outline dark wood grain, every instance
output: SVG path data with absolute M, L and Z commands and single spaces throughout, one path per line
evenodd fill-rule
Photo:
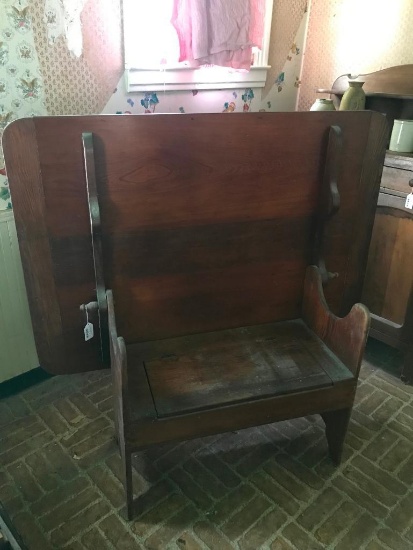
M 359 298 L 385 146 L 385 120 L 379 114 L 342 112 L 269 114 L 130 117 L 56 117 L 35 119 L 36 135 L 22 139 L 19 147 L 37 146 L 41 178 L 42 216 L 49 248 L 36 261 L 47 258 L 55 291 L 54 306 L 61 318 L 53 340 L 55 363 L 49 367 L 57 373 L 96 366 L 87 362 L 86 350 L 94 349 L 83 341 L 83 330 L 74 312 L 83 304 L 96 300 L 96 289 L 108 285 L 102 308 L 108 308 L 116 429 L 124 473 L 127 518 L 134 514 L 131 453 L 148 445 L 218 433 L 310 414 L 324 414 L 331 458 L 339 461 L 354 396 L 369 320 L 367 309 L 357 304 L 343 320 L 332 313 L 323 294 L 320 269 L 308 266 L 316 251 L 321 264 L 341 274 L 327 285 L 326 297 L 334 311 L 346 311 Z M 90 226 L 81 134 L 86 131 L 93 133 L 93 163 L 90 146 L 85 149 L 92 217 Z M 11 167 L 11 188 L 22 172 L 36 166 L 32 159 L 27 165 Z M 11 143 L 20 127 L 16 122 L 6 132 L 6 142 Z M 86 359 L 72 369 L 68 368 L 68 360 L 83 355 Z M 341 140 L 328 143 L 331 125 L 341 127 L 332 133 Z M 97 226 L 92 204 L 98 200 L 100 222 Z M 28 202 L 21 200 L 21 220 L 25 218 Z M 17 196 L 27 192 L 16 183 Z M 33 301 L 34 315 L 40 310 Z M 66 355 L 60 362 L 58 351 Z
M 251 327 L 247 327 L 192 337 L 196 341 L 191 343 L 191 337 L 153 342 L 152 348 L 142 355 L 157 412 L 159 417 L 254 399 L 332 385 L 334 380 L 352 378 L 352 374 L 344 366 L 313 333 L 308 330 L 301 320 Z
M 23 122 L 15 122 L 5 130 L 4 139 L 11 193 L 16 206 L 17 229 L 21 232 L 33 207 L 44 221 L 48 256 L 42 252 L 24 268 L 30 274 L 34 262 L 45 267 L 53 281 L 42 294 L 29 274 L 28 283 L 32 311 L 37 320 L 37 341 L 52 328 L 46 319 L 54 309 L 58 319 L 53 346 L 60 360 L 50 361 L 39 346 L 40 361 L 53 373 L 73 372 L 102 366 L 98 357 L 91 361 L 89 351 L 98 341 L 83 342 L 84 316 L 79 314 L 79 305 L 96 299 L 95 281 L 81 135 L 93 131 L 96 175 L 102 219 L 103 262 L 107 286 L 112 288 L 117 304 L 119 331 L 129 342 L 256 324 L 296 317 L 299 313 L 305 268 L 311 260 L 311 232 L 319 196 L 319 182 L 324 171 L 330 124 L 339 125 L 343 133 L 343 163 L 340 211 L 331 222 L 324 242 L 325 260 L 330 271 L 341 274 L 329 284 L 325 297 L 335 313 L 346 312 L 360 296 L 359 280 L 362 276 L 368 232 L 363 229 L 372 221 L 380 162 L 378 152 L 383 123 L 378 114 L 342 113 L 257 113 L 250 116 L 198 115 L 60 117 L 34 118 L 32 132 L 23 131 Z M 31 176 L 26 186 L 20 183 L 31 174 L 39 174 L 39 196 L 28 199 Z M 24 245 L 29 256 L 34 254 L 34 240 L 39 228 L 31 228 Z M 75 356 L 67 355 L 66 334 L 78 335 Z M 136 261 L 126 250 L 136 238 L 137 254 L 145 253 L 147 262 Z M 41 313 L 43 298 L 51 301 L 54 292 L 53 307 L 45 307 L 46 316 Z M 247 296 L 256 296 L 256 307 L 250 308 Z M 240 262 L 238 249 L 246 252 L 246 262 Z M 122 290 L 126 284 L 131 291 L 127 299 Z M 34 155 L 22 155 L 18 150 L 38 152 Z M 114 273 L 113 266 L 118 263 L 123 268 Z M 145 139 L 132 139 L 128 136 L 145 136 Z M 359 226 L 361 241 L 356 247 Z
M 340 319 L 330 312 L 323 294 L 321 276 L 315 267 L 309 267 L 306 274 L 305 289 L 303 301 L 303 318 L 309 327 L 333 352 L 357 378 L 358 375 L 370 323 L 369 312 L 363 304 L 355 304 L 348 315 Z

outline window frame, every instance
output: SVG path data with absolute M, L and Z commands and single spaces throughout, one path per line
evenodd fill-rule
M 249 71 L 237 71 L 222 67 L 195 68 L 183 65 L 173 68 L 150 69 L 138 67 L 128 62 L 129 57 L 126 45 L 127 41 L 124 41 L 126 89 L 128 93 L 139 92 L 198 90 L 207 90 L 244 88 L 263 88 L 266 83 L 267 71 L 271 68 L 268 63 L 273 6 L 273 0 L 266 0 L 263 44 L 263 48 L 254 54 L 254 64 Z M 125 5 L 128 0 L 123 0 L 123 21 L 125 21 Z M 123 30 L 125 34 L 125 24 Z

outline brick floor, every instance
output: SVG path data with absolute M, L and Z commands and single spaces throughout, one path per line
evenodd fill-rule
M 401 384 L 396 373 L 400 355 L 380 343 L 369 342 L 341 467 L 335 468 L 328 458 L 322 422 L 317 416 L 171 445 L 155 447 L 134 457 L 134 485 L 144 511 L 129 524 L 123 518 L 124 499 L 119 455 L 113 436 L 110 373 L 101 372 L 51 378 L 18 394 L 0 401 L 0 498 L 29 549 L 40 550 L 52 548 L 83 549 L 112 549 L 230 550 L 319 550 L 413 550 L 413 388 Z

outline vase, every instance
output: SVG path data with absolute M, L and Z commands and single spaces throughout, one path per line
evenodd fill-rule
M 349 88 L 345 92 L 342 98 L 340 105 L 339 110 L 363 110 L 365 107 L 365 101 L 366 97 L 363 88 L 364 82 L 361 81 L 349 80 Z
M 330 99 L 316 99 L 316 100 L 312 106 L 311 105 L 310 111 L 335 111 L 335 108 L 332 100 Z

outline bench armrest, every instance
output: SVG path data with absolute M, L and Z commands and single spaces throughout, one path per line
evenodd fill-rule
M 335 316 L 329 309 L 324 296 L 320 272 L 316 266 L 309 266 L 306 272 L 302 312 L 303 319 L 309 328 L 318 336 L 357 378 L 358 376 L 370 324 L 370 315 L 368 309 L 360 303 L 355 304 L 347 316 L 342 318 Z

